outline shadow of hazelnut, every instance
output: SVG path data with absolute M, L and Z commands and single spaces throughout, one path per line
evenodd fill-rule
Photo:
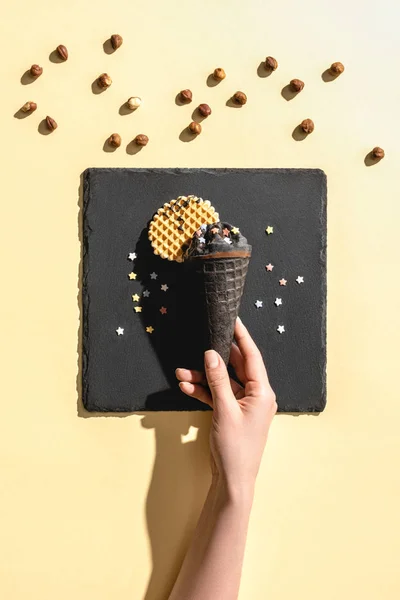
M 127 144 L 126 149 L 126 153 L 129 155 L 135 155 L 141 151 L 143 147 L 139 145 L 133 140 Z
M 37 130 L 38 128 L 38 132 L 42 135 L 48 135 L 52 133 L 52 132 L 53 131 L 48 128 L 46 119 L 43 119 L 39 124 Z
M 292 133 L 292 138 L 296 141 L 302 141 L 307 138 L 308 134 L 305 132 L 304 131 L 300 125 L 299 125 L 297 126 L 296 126 Z
M 331 82 L 335 80 L 339 77 L 340 74 L 334 74 L 329 70 L 331 69 L 327 69 L 321 74 L 321 78 L 325 83 Z
M 235 108 L 239 109 L 242 108 L 243 105 L 242 105 L 238 103 L 232 97 L 228 99 L 225 104 L 229 107 L 231 108 Z
M 266 78 L 270 76 L 273 72 L 273 70 L 267 69 L 265 67 L 265 61 L 261 61 L 257 68 L 257 75 L 261 78 Z
M 21 76 L 20 81 L 22 85 L 27 85 L 31 84 L 36 81 L 37 77 L 32 76 L 29 69 Z
M 34 111 L 29 111 L 25 112 L 20 109 L 13 114 L 14 118 L 19 119 L 24 119 L 32 114 L 33 114 Z
M 50 62 L 55 63 L 53 64 L 58 64 L 66 62 L 68 62 L 61 58 L 61 57 L 57 51 L 58 50 L 54 50 L 49 54 L 49 58 Z
M 288 84 L 282 88 L 281 92 L 281 96 L 287 101 L 289 101 L 295 98 L 299 93 L 300 92 L 297 92 L 292 89 L 290 84 Z
M 178 106 L 183 106 L 185 105 L 190 103 L 186 101 L 186 102 L 181 99 L 180 93 L 177 93 L 175 97 L 175 104 Z
M 181 132 L 179 135 L 179 137 L 180 141 L 185 142 L 185 143 L 194 141 L 198 136 L 198 135 L 191 133 L 188 128 L 187 125 Z
M 117 49 L 114 49 L 111 42 L 111 38 L 108 38 L 103 44 L 103 49 L 106 54 L 109 55 L 113 54 L 116 50 Z
M 103 151 L 107 153 L 111 153 L 115 152 L 118 148 L 114 146 L 111 146 L 109 142 L 109 137 L 107 137 L 103 145 Z
M 124 102 L 120 107 L 118 113 L 122 116 L 132 114 L 136 111 L 134 110 L 132 110 L 128 107 L 126 102 Z
M 211 88 L 211 87 L 215 87 L 220 84 L 222 80 L 216 80 L 213 76 L 213 74 L 209 74 L 206 81 L 207 86 Z
M 378 158 L 373 155 L 372 151 L 371 151 L 365 156 L 364 161 L 365 166 L 369 167 L 378 164 L 382 159 L 383 158 Z
M 202 115 L 198 109 L 198 107 L 196 107 L 193 111 L 191 117 L 192 121 L 195 121 L 200 123 L 206 119 L 209 117 L 207 117 Z
M 97 95 L 101 94 L 109 88 L 103 88 L 99 86 L 98 82 L 98 78 L 97 78 L 92 82 L 91 87 L 92 93 L 96 95 Z

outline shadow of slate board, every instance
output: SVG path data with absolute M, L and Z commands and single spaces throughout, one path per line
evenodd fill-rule
M 177 385 L 173 370 L 178 366 L 198 367 L 201 327 L 190 279 L 184 265 L 164 260 L 152 253 L 147 237 L 147 226 L 155 211 L 165 203 L 178 196 L 191 194 L 210 200 L 222 219 L 238 227 L 253 247 L 240 313 L 263 355 L 281 412 L 321 412 L 326 404 L 326 175 L 318 169 L 91 169 L 84 172 L 83 247 L 83 297 L 82 399 L 86 410 L 110 412 L 208 410 L 207 406 L 182 394 Z M 132 262 L 127 259 L 130 252 L 136 252 L 138 258 Z M 142 296 L 138 304 L 131 300 L 134 293 Z M 267 235 L 265 230 L 268 225 L 274 226 L 273 234 Z M 131 271 L 138 273 L 135 281 L 128 279 Z M 267 263 L 274 264 L 273 272 L 266 272 Z M 256 309 L 255 300 L 263 301 L 263 308 Z M 284 325 L 286 331 L 281 334 L 276 330 L 279 325 Z M 143 288 L 151 293 L 146 299 L 142 297 Z M 278 285 L 281 278 L 288 280 L 285 287 Z M 133 311 L 136 305 L 142 305 L 142 313 Z M 118 326 L 124 329 L 124 335 L 116 335 Z M 296 277 L 304 276 L 304 283 L 297 284 Z M 282 305 L 277 307 L 273 302 L 282 297 Z M 154 328 L 152 335 L 146 332 L 146 325 Z M 161 305 L 167 308 L 167 314 L 160 314 Z M 156 280 L 149 278 L 152 272 L 159 274 Z M 169 289 L 163 293 L 161 285 L 167 283 Z

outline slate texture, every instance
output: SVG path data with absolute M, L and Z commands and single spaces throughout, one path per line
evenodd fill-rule
M 177 366 L 197 367 L 201 364 L 202 338 L 199 298 L 187 267 L 154 256 L 148 243 L 146 227 L 154 212 L 166 202 L 180 195 L 194 194 L 212 202 L 222 219 L 239 227 L 253 248 L 240 314 L 263 354 L 281 412 L 320 412 L 325 408 L 326 397 L 326 175 L 318 169 L 102 169 L 90 168 L 84 174 L 82 318 L 83 325 L 82 376 L 83 404 L 87 410 L 113 412 L 193 410 L 208 410 L 207 406 L 182 394 L 177 386 L 174 370 Z M 141 294 L 146 288 L 151 294 L 137 303 L 132 301 L 132 294 Z M 129 252 L 136 252 L 138 257 L 133 263 L 127 259 Z M 134 282 L 127 277 L 131 270 L 138 274 Z M 267 272 L 264 266 L 270 262 L 275 266 L 272 272 Z M 266 235 L 265 228 L 272 225 L 275 233 Z M 286 333 L 277 333 L 277 325 L 284 325 Z M 255 308 L 255 300 L 263 301 L 263 308 Z M 141 313 L 135 313 L 133 309 L 138 304 L 143 307 Z M 125 328 L 122 336 L 115 334 L 118 327 Z M 287 286 L 278 285 L 281 278 L 287 279 Z M 304 283 L 297 284 L 296 277 L 304 276 Z M 282 297 L 282 305 L 277 307 L 273 302 Z M 160 314 L 160 306 L 167 307 L 167 314 Z M 146 325 L 154 328 L 152 335 L 146 332 Z M 161 284 L 169 285 L 166 293 L 161 290 Z M 152 272 L 159 274 L 156 280 L 149 278 Z

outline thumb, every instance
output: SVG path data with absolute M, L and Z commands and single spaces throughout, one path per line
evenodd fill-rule
M 228 372 L 225 364 L 220 355 L 214 350 L 207 350 L 204 356 L 206 377 L 211 393 L 214 405 L 215 407 L 222 402 L 228 401 L 231 399 L 232 393 Z

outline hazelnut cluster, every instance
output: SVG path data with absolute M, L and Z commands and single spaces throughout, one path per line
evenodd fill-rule
M 247 95 L 241 91 L 236 91 L 231 98 L 231 101 L 238 106 L 244 106 L 247 102 Z M 189 89 L 184 89 L 179 92 L 178 97 L 179 101 L 183 104 L 187 104 L 193 101 L 193 92 Z M 200 117 L 204 119 L 209 117 L 212 113 L 211 107 L 207 103 L 202 103 L 198 105 L 196 110 Z M 218 66 L 213 72 L 210 77 L 212 77 L 215 81 L 220 82 L 226 78 L 226 73 L 224 69 Z M 188 131 L 194 135 L 199 135 L 202 131 L 202 125 L 197 121 L 192 121 L 188 126 Z
M 37 103 L 33 101 L 28 101 L 20 108 L 21 112 L 30 114 L 37 110 Z M 43 69 L 40 65 L 36 64 L 32 64 L 29 71 L 30 76 L 36 79 L 40 77 L 43 73 Z M 61 44 L 56 47 L 56 52 L 60 58 L 65 62 L 68 58 L 68 51 L 65 45 Z M 50 132 L 54 131 L 58 126 L 56 121 L 52 118 L 46 115 L 45 121 L 47 128 Z
M 109 145 L 110 146 L 114 148 L 118 148 L 121 146 L 122 140 L 121 136 L 117 133 L 113 133 L 108 139 L 107 141 Z M 146 146 L 149 140 L 148 136 L 144 134 L 139 134 L 134 138 L 133 142 L 138 146 L 142 147 Z
M 331 76 L 331 80 L 340 76 L 345 70 L 343 63 L 337 61 L 332 63 L 327 71 Z M 242 91 L 238 90 L 231 96 L 231 102 L 239 107 L 244 106 L 247 102 L 247 95 Z M 108 89 L 112 84 L 112 79 L 108 73 L 102 73 L 96 80 L 98 87 L 103 90 Z M 306 84 L 301 79 L 292 78 L 287 87 L 295 94 L 301 93 Z M 189 89 L 182 89 L 177 96 L 181 104 L 190 104 L 193 100 L 193 92 Z M 278 62 L 273 56 L 267 56 L 263 64 L 265 69 L 270 74 L 278 69 Z M 200 103 L 197 107 L 196 111 L 201 118 L 206 119 L 212 114 L 212 110 L 208 103 Z M 315 128 L 314 121 L 308 117 L 300 123 L 299 128 L 307 135 L 311 134 Z M 137 96 L 130 96 L 126 102 L 126 107 L 133 112 L 142 105 L 142 99 Z M 226 71 L 221 67 L 216 67 L 209 77 L 218 83 L 226 79 Z M 198 135 L 203 131 L 199 119 L 189 122 L 188 131 L 194 135 Z M 110 37 L 109 42 L 114 51 L 121 47 L 123 40 L 122 35 L 114 34 Z M 65 45 L 61 44 L 56 47 L 56 52 L 61 61 L 67 61 L 69 57 L 68 49 Z M 383 149 L 377 146 L 372 149 L 369 154 L 373 160 L 379 161 L 385 157 L 385 153 Z M 117 133 L 112 133 L 108 139 L 108 144 L 114 148 L 120 147 L 122 142 L 121 136 Z M 33 101 L 27 101 L 19 110 L 24 113 L 34 113 L 37 109 L 37 104 Z M 142 147 L 146 146 L 150 140 L 146 134 L 137 134 L 133 141 L 137 146 Z M 43 68 L 37 64 L 32 64 L 29 70 L 30 76 L 35 79 L 39 78 L 43 73 Z M 58 126 L 57 122 L 50 116 L 46 116 L 45 121 L 47 127 L 50 132 L 54 131 Z

